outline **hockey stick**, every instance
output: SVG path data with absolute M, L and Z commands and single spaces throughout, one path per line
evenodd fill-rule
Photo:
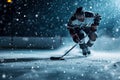
M 69 53 L 73 48 L 77 46 L 78 43 L 79 45 L 80 41 L 79 36 L 78 39 L 79 42 L 77 43 L 72 47 L 64 54 L 60 57 L 50 57 L 50 60 L 64 60 L 63 57 Z M 87 36 L 86 34 L 85 38 Z M 77 36 L 78 36 L 78 35 L 77 34 Z
M 60 57 L 50 57 L 50 60 L 64 60 L 63 57 L 69 53 L 73 48 L 77 46 L 78 43 L 77 43 L 72 47 L 64 54 Z

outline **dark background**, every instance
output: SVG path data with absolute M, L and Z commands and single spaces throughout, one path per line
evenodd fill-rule
M 100 36 L 105 35 L 112 37 L 118 38 L 120 34 L 119 27 L 120 29 L 120 11 L 119 0 L 13 0 L 13 2 L 11 3 L 7 3 L 7 0 L 0 0 L 0 36 L 14 36 L 41 37 L 60 36 L 68 36 L 68 32 L 65 26 L 67 24 L 68 20 L 73 13 L 74 11 L 75 13 L 76 8 L 80 6 L 83 6 L 85 10 L 92 11 L 96 13 L 98 13 L 102 16 L 102 20 L 98 29 L 98 33 Z

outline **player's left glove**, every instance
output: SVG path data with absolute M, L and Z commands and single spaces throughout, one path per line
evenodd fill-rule
M 95 13 L 94 19 L 94 23 L 93 24 L 98 26 L 101 19 L 101 16 L 97 13 L 96 15 Z
M 101 17 L 98 13 L 96 14 L 95 14 L 94 18 L 94 22 L 91 26 L 91 31 L 93 31 L 93 32 L 97 30 L 97 26 L 98 26 L 101 19 Z

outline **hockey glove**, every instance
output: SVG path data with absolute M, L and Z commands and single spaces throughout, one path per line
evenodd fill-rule
M 74 42 L 78 43 L 79 41 L 79 36 L 77 34 L 73 34 L 72 37 Z
M 98 26 L 101 19 L 101 16 L 97 13 L 94 18 L 94 25 L 97 25 Z

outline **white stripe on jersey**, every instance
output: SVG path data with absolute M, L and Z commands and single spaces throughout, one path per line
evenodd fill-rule
M 85 18 L 84 22 L 81 22 L 77 19 L 73 21 L 72 20 L 72 25 L 77 25 L 81 27 L 91 27 L 91 24 L 94 23 L 94 18 Z

